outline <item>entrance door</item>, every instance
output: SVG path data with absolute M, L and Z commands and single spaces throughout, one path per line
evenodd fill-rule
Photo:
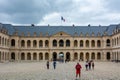
M 66 53 L 66 60 L 69 61 L 70 61 L 70 53 L 68 53 L 70 52 Z
M 53 61 L 56 61 L 57 59 L 57 53 L 55 51 L 53 54 Z
M 110 51 L 109 53 L 108 51 L 106 56 L 107 60 L 110 60 Z
M 11 59 L 14 60 L 15 60 L 15 53 L 12 53 L 11 55 Z
M 62 63 L 64 60 L 64 54 L 65 53 L 61 52 L 59 54 L 59 59 Z
M 86 60 L 89 60 L 89 53 L 86 53 Z

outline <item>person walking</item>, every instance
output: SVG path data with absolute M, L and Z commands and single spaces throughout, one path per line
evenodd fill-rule
M 76 80 L 79 74 L 79 79 L 81 76 L 81 70 L 82 68 L 80 64 L 78 62 L 75 67 L 76 71 Z
M 95 67 L 94 62 L 94 61 L 92 61 L 92 68 L 94 71 L 94 65 Z
M 56 61 L 53 61 L 53 66 L 55 70 L 56 68 Z
M 49 68 L 49 62 L 48 60 L 46 64 L 47 68 L 48 70 Z
M 88 62 L 89 70 L 91 70 L 91 61 Z
M 87 60 L 85 64 L 86 70 L 87 72 L 88 70 L 88 62 Z

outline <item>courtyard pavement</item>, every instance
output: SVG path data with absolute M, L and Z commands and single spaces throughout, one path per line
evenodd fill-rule
M 7 62 L 3 63 L 0 63 L 0 80 L 75 80 L 75 66 L 77 62 L 60 63 L 58 61 L 57 64 L 55 71 L 53 68 L 52 62 L 50 62 L 50 68 L 48 71 L 46 68 L 46 62 Z M 81 80 L 120 80 L 120 63 L 108 62 L 95 62 L 95 69 L 93 70 L 86 71 L 85 68 L 85 62 L 80 62 L 80 63 L 82 66 Z

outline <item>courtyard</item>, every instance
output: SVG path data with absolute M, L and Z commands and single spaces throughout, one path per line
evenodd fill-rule
M 50 62 L 50 67 L 49 71 L 46 67 L 46 62 L 44 61 L 40 61 L 42 62 L 10 62 L 0 63 L 0 80 L 75 80 L 75 66 L 77 62 L 73 62 L 61 63 L 57 62 L 57 65 L 55 71 L 53 68 L 52 62 Z M 120 63 L 108 62 L 95 62 L 95 69 L 93 70 L 86 71 L 85 68 L 85 62 L 80 62 L 80 63 L 82 66 L 81 80 L 120 80 Z

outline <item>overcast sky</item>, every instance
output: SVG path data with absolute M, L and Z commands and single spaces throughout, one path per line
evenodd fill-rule
M 51 25 L 73 25 L 71 24 L 80 25 L 89 25 L 87 24 L 96 25 L 105 25 L 116 24 L 120 23 L 120 0 L 0 0 L 0 23 L 20 24 L 33 24 L 46 25 L 50 24 Z M 61 21 L 61 17 L 62 15 L 65 20 L 65 22 Z

